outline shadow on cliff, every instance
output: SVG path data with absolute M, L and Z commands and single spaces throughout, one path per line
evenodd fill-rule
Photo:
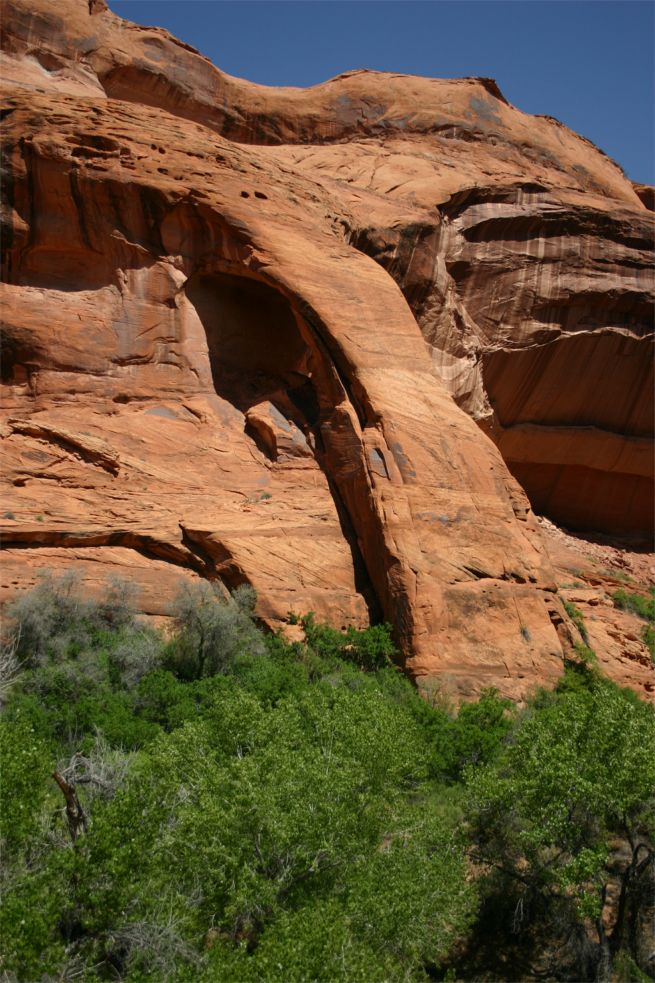
M 301 335 L 295 315 L 287 299 L 268 284 L 244 277 L 219 273 L 192 275 L 186 286 L 186 296 L 193 305 L 205 329 L 215 391 L 243 412 L 264 400 L 286 403 L 297 388 L 308 392 L 306 411 L 296 423 L 314 426 L 318 413 L 318 404 L 310 378 L 310 351 Z
M 185 291 L 205 330 L 213 383 L 216 393 L 245 414 L 259 404 L 270 404 L 283 429 L 293 424 L 304 436 L 307 450 L 323 471 L 338 514 L 342 532 L 351 552 L 357 590 L 364 597 L 372 624 L 382 620 L 382 611 L 358 542 L 356 519 L 351 517 L 329 466 L 321 432 L 321 417 L 333 411 L 329 386 L 324 384 L 333 367 L 321 364 L 326 356 L 307 340 L 311 333 L 285 296 L 269 284 L 251 277 L 224 273 L 196 273 L 187 282 Z M 268 459 L 275 462 L 278 454 L 246 418 L 245 432 Z

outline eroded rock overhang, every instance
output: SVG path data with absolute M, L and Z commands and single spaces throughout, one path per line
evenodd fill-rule
M 5 308 L 13 355 L 7 389 L 7 458 L 14 519 L 5 521 L 5 541 L 13 562 L 38 566 L 40 548 L 59 563 L 79 562 L 80 550 L 129 549 L 232 585 L 246 579 L 259 590 L 262 616 L 275 624 L 290 610 L 312 609 L 336 622 L 366 622 L 373 611 L 395 624 L 404 656 L 415 675 L 449 673 L 464 693 L 493 682 L 520 691 L 538 659 L 541 675 L 559 672 L 561 647 L 548 611 L 552 580 L 526 500 L 494 448 L 436 378 L 418 326 L 398 286 L 378 265 L 347 244 L 317 188 L 232 145 L 185 131 L 178 119 L 119 103 L 87 104 L 66 97 L 14 99 L 7 117 L 13 236 L 6 258 Z M 143 135 L 157 127 L 157 143 Z

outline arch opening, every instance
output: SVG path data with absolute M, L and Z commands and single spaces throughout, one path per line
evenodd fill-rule
M 382 619 L 382 612 L 359 545 L 356 529 L 357 518 L 350 516 L 328 464 L 319 424 L 334 410 L 330 379 L 337 373 L 321 346 L 311 344 L 312 335 L 286 296 L 269 284 L 246 275 L 214 272 L 193 274 L 185 286 L 186 297 L 195 309 L 205 331 L 213 383 L 216 393 L 245 415 L 245 432 L 270 461 L 311 456 L 322 471 L 337 512 L 342 533 L 351 553 L 356 590 L 365 600 L 372 624 Z
M 302 336 L 296 315 L 286 297 L 268 284 L 248 277 L 225 273 L 195 274 L 187 283 L 186 295 L 195 308 L 205 330 L 213 381 L 216 392 L 243 412 L 266 399 L 277 405 L 281 400 L 285 405 L 277 409 L 291 411 L 293 416 L 315 417 L 303 423 L 314 425 L 318 414 L 318 401 L 312 382 L 312 352 Z

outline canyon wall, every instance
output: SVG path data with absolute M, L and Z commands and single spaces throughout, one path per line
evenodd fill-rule
M 3 596 L 29 585 L 40 568 L 78 568 L 92 586 L 114 573 L 136 580 L 144 612 L 164 616 L 181 579 L 210 578 L 230 588 L 247 581 L 259 592 L 258 615 L 273 628 L 310 609 L 337 625 L 392 621 L 406 666 L 423 686 L 444 685 L 466 698 L 493 684 L 514 697 L 557 677 L 576 634 L 562 606 L 543 536 L 530 505 L 573 527 L 649 535 L 652 491 L 652 215 L 615 163 L 554 120 L 527 116 L 509 105 L 491 79 L 434 80 L 356 71 L 307 90 L 272 89 L 233 79 L 164 31 L 133 26 L 112 14 L 101 0 L 8 0 L 3 5 L 3 421 Z

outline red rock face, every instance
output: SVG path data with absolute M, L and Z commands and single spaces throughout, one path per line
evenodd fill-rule
M 261 619 L 278 626 L 290 611 L 313 611 L 337 625 L 383 618 L 393 622 L 408 669 L 427 687 L 434 679 L 466 697 L 491 684 L 516 697 L 557 676 L 572 637 L 541 533 L 513 471 L 538 507 L 565 521 L 642 532 L 649 527 L 649 374 L 650 215 L 616 165 L 555 121 L 526 116 L 509 106 L 490 80 L 440 81 L 358 71 L 308 90 L 269 89 L 231 78 L 163 31 L 132 26 L 111 14 L 100 0 L 8 0 L 3 9 L 6 210 L 3 220 L 4 540 L 3 586 L 6 596 L 30 583 L 39 567 L 78 566 L 92 585 L 114 572 L 138 581 L 144 612 L 164 616 L 180 579 L 199 576 L 256 586 Z

